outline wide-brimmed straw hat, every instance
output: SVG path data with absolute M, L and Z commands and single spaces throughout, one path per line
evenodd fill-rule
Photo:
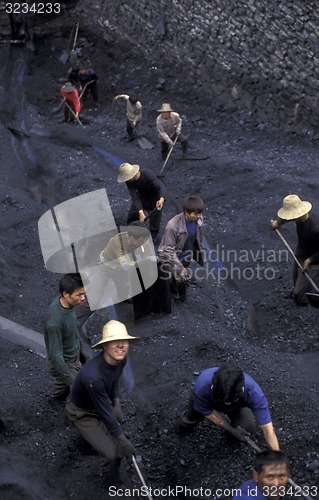
M 140 337 L 134 337 L 129 335 L 126 328 L 124 324 L 116 320 L 112 320 L 104 325 L 102 333 L 102 338 L 99 342 L 92 346 L 92 348 L 102 348 L 105 343 L 113 341 L 124 340 L 138 340 Z
M 163 103 L 161 107 L 162 108 L 156 111 L 160 113 L 165 112 L 173 112 L 169 103 Z
M 62 91 L 66 93 L 72 93 L 74 91 L 75 87 L 75 86 L 70 83 L 72 82 L 66 82 L 64 86 L 62 87 Z
M 132 164 L 126 163 L 122 163 L 119 168 L 119 172 L 118 179 L 117 179 L 119 183 L 128 181 L 134 177 L 140 169 L 140 166 L 136 164 L 130 165 Z
M 301 200 L 298 195 L 287 195 L 283 200 L 283 207 L 276 214 L 281 218 L 287 220 L 291 220 L 296 219 L 305 215 L 311 210 L 312 206 L 313 205 L 309 202 Z

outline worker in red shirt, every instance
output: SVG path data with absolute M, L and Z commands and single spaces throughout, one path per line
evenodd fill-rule
M 64 122 L 73 122 L 75 117 L 77 119 L 79 115 L 81 107 L 78 91 L 70 82 L 66 82 L 61 89 L 61 94 L 65 101 L 64 110 Z

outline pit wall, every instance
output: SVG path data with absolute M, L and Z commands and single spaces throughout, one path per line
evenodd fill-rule
M 106 41 L 125 40 L 161 67 L 174 67 L 177 76 L 183 74 L 183 80 L 197 88 L 201 95 L 209 95 L 228 107 L 238 107 L 248 109 L 261 120 L 268 121 L 279 127 L 294 127 L 299 123 L 316 130 L 318 122 L 319 56 L 319 11 L 316 7 L 316 1 L 306 0 L 124 0 L 79 0 L 76 8 L 78 13 L 89 22 L 93 21 L 101 31 Z

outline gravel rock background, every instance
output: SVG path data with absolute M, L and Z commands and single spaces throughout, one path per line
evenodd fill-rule
M 37 231 L 38 220 L 45 211 L 61 202 L 84 193 L 105 187 L 117 224 L 124 224 L 129 204 L 127 188 L 117 183 L 117 165 L 122 161 L 137 163 L 158 173 L 162 166 L 155 127 L 156 111 L 162 102 L 169 102 L 182 115 L 184 132 L 189 135 L 190 156 L 208 158 L 204 160 L 180 160 L 180 151 L 174 151 L 165 171 L 164 181 L 168 191 L 162 226 L 177 212 L 186 196 L 197 194 L 205 200 L 205 234 L 210 247 L 228 271 L 228 277 L 218 282 L 216 267 L 208 280 L 191 283 L 187 304 L 174 304 L 171 315 L 155 315 L 144 317 L 135 324 L 131 304 L 122 304 L 116 308 L 118 318 L 126 324 L 130 333 L 139 335 L 142 341 L 132 349 L 130 356 L 132 371 L 123 382 L 123 408 L 126 416 L 125 429 L 142 459 L 141 468 L 149 486 L 157 489 L 179 486 L 207 489 L 200 495 L 179 492 L 178 498 L 214 498 L 217 488 L 224 489 L 224 498 L 232 497 L 226 489 L 234 488 L 249 477 L 254 453 L 249 447 L 233 441 L 217 428 L 203 424 L 186 437 L 177 436 L 174 430 L 175 420 L 184 407 L 197 373 L 203 369 L 227 361 L 236 363 L 257 380 L 266 394 L 282 448 L 290 456 L 292 478 L 300 485 L 317 486 L 319 474 L 318 416 L 318 310 L 311 308 L 297 308 L 290 297 L 292 261 L 278 258 L 284 247 L 268 226 L 287 194 L 294 193 L 313 203 L 316 212 L 319 190 L 317 181 L 318 137 L 301 131 L 287 133 L 256 121 L 248 114 L 223 110 L 217 103 L 185 86 L 182 75 L 176 75 L 172 67 L 164 74 L 124 44 L 105 45 L 94 39 L 82 39 L 82 65 L 93 65 L 100 78 L 100 107 L 96 110 L 90 101 L 80 116 L 85 128 L 61 123 L 62 112 L 54 112 L 60 102 L 59 88 L 68 68 L 58 61 L 63 49 L 63 39 L 43 38 L 37 44 L 37 53 L 33 54 L 20 47 L 0 47 L 0 95 L 2 106 L 0 122 L 2 181 L 0 186 L 1 232 L 1 274 L 0 315 L 40 332 L 48 305 L 56 295 L 59 276 L 44 269 Z M 10 498 L 53 498 L 99 499 L 107 496 L 100 457 L 85 454 L 78 443 L 75 431 L 65 420 L 63 407 L 52 407 L 48 401 L 51 382 L 42 359 L 30 352 L 1 339 L 2 421 L 3 458 L 9 453 L 18 454 L 3 459 L 16 479 L 10 482 L 5 472 L 1 476 L 1 490 Z M 143 151 L 136 143 L 127 143 L 125 135 L 125 104 L 111 101 L 116 94 L 130 92 L 134 88 L 144 105 L 143 130 L 155 148 Z M 102 325 L 108 320 L 107 311 L 99 311 L 89 319 L 88 334 L 93 340 L 99 337 Z M 289 224 L 282 230 L 293 247 L 296 241 L 294 225 Z M 141 485 L 132 466 L 125 464 L 136 488 Z M 254 439 L 259 446 L 265 448 L 259 432 Z M 13 482 L 25 489 L 13 490 Z M 43 493 L 37 497 L 37 484 Z

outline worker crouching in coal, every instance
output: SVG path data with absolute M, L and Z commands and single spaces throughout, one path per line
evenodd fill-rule
M 68 416 L 81 435 L 92 447 L 98 454 L 105 458 L 106 464 L 106 486 L 118 486 L 119 468 L 121 461 L 124 456 L 131 458 L 135 453 L 133 445 L 126 437 L 121 425 L 123 419 L 119 396 L 119 381 L 125 365 L 130 342 L 139 339 L 129 335 L 124 324 L 118 321 L 111 320 L 103 328 L 102 339 L 92 347 L 104 350 L 89 361 L 79 373 L 73 384 L 69 400 L 66 406 Z
M 267 400 L 262 390 L 252 377 L 245 373 L 241 369 L 229 364 L 218 367 L 209 368 L 201 372 L 194 386 L 194 391 L 189 399 L 188 408 L 181 415 L 177 423 L 176 431 L 180 434 L 188 432 L 206 418 L 210 422 L 222 428 L 239 440 L 245 442 L 247 434 L 255 432 L 257 424 L 261 428 L 266 442 L 271 449 L 279 450 L 278 440 L 272 423 Z M 225 418 L 222 414 L 226 415 L 230 421 Z

